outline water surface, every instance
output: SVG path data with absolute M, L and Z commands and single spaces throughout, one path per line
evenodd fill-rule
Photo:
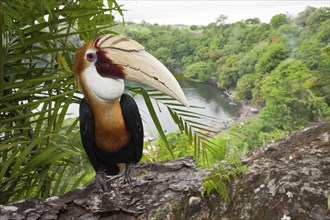
M 198 119 L 193 119 L 206 124 L 210 124 L 210 125 L 214 123 L 232 120 L 233 118 L 237 117 L 241 106 L 238 104 L 233 105 L 233 104 L 223 92 L 215 86 L 209 84 L 203 83 L 198 83 L 186 81 L 179 81 L 180 84 L 186 96 L 190 106 L 198 106 L 202 108 L 184 108 L 187 110 L 196 112 L 201 114 L 206 115 L 213 117 L 213 119 L 208 118 Z M 135 98 L 139 107 L 144 123 L 144 127 L 146 134 L 153 137 L 157 136 L 157 131 L 149 114 L 145 103 L 142 96 L 138 96 Z M 160 112 L 157 105 L 154 105 L 157 114 L 164 130 L 167 132 L 178 130 L 178 127 L 172 119 L 165 105 L 159 104 Z

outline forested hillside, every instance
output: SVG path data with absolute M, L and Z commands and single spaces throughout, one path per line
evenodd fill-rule
M 235 98 L 253 105 L 261 110 L 259 115 L 255 118 L 233 125 L 213 139 L 203 132 L 212 132 L 213 125 L 196 121 L 201 115 L 194 112 L 194 107 L 187 109 L 158 93 L 144 88 L 134 87 L 129 88 L 133 96 L 140 94 L 148 108 L 147 112 L 153 119 L 161 138 L 150 147 L 146 145 L 142 162 L 153 162 L 193 155 L 199 167 L 214 168 L 203 182 L 206 193 L 216 189 L 225 200 L 230 199 L 226 190 L 225 181 L 246 171 L 238 156 L 245 154 L 250 150 L 261 146 L 316 121 L 328 120 L 330 113 L 330 75 L 329 71 L 330 47 L 330 13 L 329 8 L 307 8 L 296 17 L 280 14 L 273 17 L 269 24 L 260 22 L 258 18 L 253 18 L 231 24 L 226 23 L 226 16 L 222 15 L 213 23 L 206 26 L 169 26 L 127 23 L 123 25 L 115 21 L 114 14 L 120 14 L 125 20 L 125 13 L 116 1 L 96 1 L 82 0 L 73 2 L 52 0 L 44 1 L 24 1 L 6 0 L 0 7 L 1 48 L 0 73 L 0 203 L 5 204 L 30 198 L 38 198 L 45 199 L 51 196 L 59 196 L 69 191 L 85 185 L 93 179 L 95 174 L 81 143 L 79 124 L 79 117 L 67 119 L 69 106 L 80 103 L 81 97 L 74 83 L 74 59 L 76 50 L 82 43 L 101 35 L 117 32 L 135 40 L 145 46 L 146 50 L 163 62 L 171 71 L 192 79 L 212 84 L 233 93 Z M 170 112 L 173 120 L 179 127 L 182 133 L 173 133 L 165 135 L 151 100 L 164 104 Z M 148 139 L 144 145 L 150 144 Z
M 330 36 L 329 31 L 330 13 L 329 8 L 318 8 L 308 7 L 296 17 L 292 17 L 285 14 L 279 14 L 272 17 L 270 23 L 261 23 L 258 18 L 253 18 L 231 24 L 226 24 L 226 16 L 222 15 L 214 22 L 205 27 L 193 26 L 166 26 L 154 24 L 127 24 L 125 34 L 145 45 L 146 49 L 162 61 L 172 72 L 181 73 L 187 77 L 201 81 L 215 83 L 219 88 L 234 90 L 236 98 L 240 100 L 250 100 L 255 104 L 263 108 L 261 118 L 267 119 L 269 129 L 295 130 L 313 121 L 323 120 L 329 116 L 330 94 L 330 83 L 329 62 L 330 46 L 329 42 Z

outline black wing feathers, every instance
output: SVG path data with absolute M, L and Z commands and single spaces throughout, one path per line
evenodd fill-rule
M 127 129 L 131 136 L 130 141 L 125 145 L 117 152 L 107 152 L 102 150 L 96 146 L 95 141 L 94 135 L 95 123 L 93 112 L 85 99 L 82 99 L 80 106 L 80 128 L 81 138 L 84 148 L 93 167 L 97 171 L 105 168 L 108 175 L 114 175 L 118 173 L 117 163 L 138 163 L 142 156 L 143 146 L 143 128 L 141 118 L 139 113 L 138 108 L 133 98 L 126 94 L 123 94 L 121 97 L 120 103 L 122 110 L 123 116 Z
M 82 99 L 81 101 L 79 110 L 80 128 L 81 139 L 85 150 L 92 165 L 95 171 L 96 170 L 97 171 L 101 164 L 100 163 L 96 158 L 95 148 L 94 133 L 94 129 L 95 123 L 93 114 L 86 100 Z
M 136 152 L 135 151 L 136 155 L 136 161 L 131 161 L 134 163 L 138 163 L 142 156 L 143 146 L 143 135 L 144 135 L 142 122 L 138 107 L 135 102 L 133 98 L 127 94 L 124 93 L 121 97 L 120 103 L 122 110 L 122 111 L 126 126 L 131 136 L 132 142 L 135 148 Z

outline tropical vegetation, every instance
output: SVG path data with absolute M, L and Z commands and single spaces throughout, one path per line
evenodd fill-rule
M 9 0 L 0 2 L 1 10 L 0 87 L 0 204 L 15 200 L 20 200 L 32 197 L 46 198 L 52 195 L 60 195 L 67 191 L 85 184 L 93 177 L 93 173 L 82 147 L 77 126 L 79 119 L 66 121 L 66 113 L 71 103 L 79 103 L 80 98 L 74 85 L 73 70 L 73 59 L 75 51 L 82 40 L 86 41 L 103 33 L 109 33 L 109 27 L 113 26 L 114 12 L 123 13 L 116 1 L 108 1 L 109 8 L 105 7 L 102 1 L 78 1 L 64 4 L 60 1 L 21 1 Z
M 0 93 L 0 204 L 32 197 L 44 199 L 53 195 L 61 195 L 70 190 L 87 184 L 93 178 L 94 172 L 81 145 L 77 118 L 68 119 L 67 114 L 69 106 L 73 103 L 79 103 L 81 96 L 74 85 L 73 72 L 73 57 L 77 47 L 96 36 L 107 33 L 118 33 L 125 34 L 141 43 L 150 52 L 164 63 L 177 76 L 214 84 L 223 89 L 234 91 L 236 100 L 246 100 L 263 109 L 258 117 L 232 127 L 211 140 L 206 132 L 212 132 L 212 128 L 199 123 L 194 119 L 206 116 L 194 113 L 194 106 L 188 110 L 159 92 L 138 87 L 127 87 L 133 95 L 138 94 L 142 95 L 161 138 L 156 144 L 156 148 L 148 149 L 144 157 L 144 161 L 156 161 L 189 155 L 193 155 L 200 166 L 211 166 L 215 168 L 210 178 L 204 182 L 208 192 L 212 189 L 219 190 L 224 198 L 228 199 L 223 182 L 245 171 L 235 155 L 240 155 L 297 129 L 311 122 L 328 119 L 330 111 L 329 64 L 330 55 L 329 34 L 329 8 L 308 8 L 295 18 L 284 14 L 275 15 L 269 24 L 260 22 L 256 17 L 231 24 L 226 24 L 226 16 L 222 15 L 213 23 L 206 26 L 166 26 L 145 23 L 139 24 L 114 22 L 114 12 L 124 17 L 124 12 L 119 4 L 114 0 L 102 1 L 90 1 L 86 0 L 63 2 L 54 0 L 46 1 L 20 1 L 8 0 L 1 2 Z M 151 100 L 165 104 L 181 132 L 165 135 Z M 232 169 L 228 170 L 223 161 L 231 165 Z
M 308 7 L 295 17 L 284 14 L 279 14 L 272 17 L 270 23 L 263 23 L 257 17 L 233 23 L 227 25 L 225 15 L 220 15 L 216 21 L 206 26 L 162 25 L 145 23 L 141 24 L 128 23 L 122 31 L 145 45 L 146 49 L 159 58 L 172 72 L 179 73 L 188 78 L 214 84 L 220 88 L 235 93 L 235 100 L 243 100 L 253 104 L 262 110 L 257 119 L 232 128 L 234 133 L 250 133 L 249 136 L 236 135 L 237 139 L 249 138 L 239 144 L 234 145 L 243 150 L 242 145 L 248 146 L 249 150 L 272 140 L 271 136 L 275 138 L 303 127 L 308 123 L 328 119 L 330 112 L 330 25 L 330 7 L 320 8 Z
M 257 17 L 233 23 L 227 25 L 225 15 L 220 15 L 216 21 L 207 26 L 161 25 L 144 23 L 140 24 L 128 23 L 122 31 L 127 35 L 143 43 L 149 51 L 160 59 L 171 71 L 192 79 L 213 84 L 224 90 L 233 92 L 235 100 L 247 102 L 262 110 L 257 118 L 253 118 L 233 126 L 212 139 L 212 150 L 207 151 L 206 155 L 208 164 L 216 168 L 213 175 L 206 182 L 207 190 L 224 188 L 223 181 L 214 181 L 213 177 L 222 178 L 223 176 L 221 161 L 226 161 L 235 165 L 235 160 L 230 159 L 232 155 L 245 155 L 249 150 L 259 147 L 307 125 L 306 124 L 329 119 L 330 113 L 330 25 L 330 8 L 318 8 L 308 7 L 295 17 L 285 14 L 279 14 L 272 17 L 270 23 L 263 23 Z M 187 142 L 182 142 L 187 138 L 182 134 L 170 134 L 169 138 L 176 137 L 170 144 L 176 149 L 192 154 L 195 150 L 187 148 Z M 224 199 L 227 193 L 222 193 Z

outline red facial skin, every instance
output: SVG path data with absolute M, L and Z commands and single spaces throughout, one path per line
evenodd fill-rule
M 113 61 L 107 57 L 105 51 L 101 50 L 96 51 L 97 59 L 95 63 L 95 66 L 98 73 L 103 77 L 113 78 L 117 78 L 124 79 L 125 76 L 124 69 L 122 66 L 115 64 L 113 64 Z

